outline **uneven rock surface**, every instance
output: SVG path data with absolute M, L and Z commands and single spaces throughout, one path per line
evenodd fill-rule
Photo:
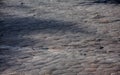
M 96 3 L 92 3 L 91 1 L 83 0 L 0 0 L 0 75 L 120 75 L 120 4 L 106 4 L 102 3 L 100 4 Z

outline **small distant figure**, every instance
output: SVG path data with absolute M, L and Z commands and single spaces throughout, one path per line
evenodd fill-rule
M 21 2 L 21 6 L 22 5 L 25 3 Z

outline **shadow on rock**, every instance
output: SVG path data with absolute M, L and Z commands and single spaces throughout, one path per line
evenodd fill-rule
M 37 19 L 32 17 L 28 17 L 26 18 L 10 18 L 4 19 L 4 22 L 2 22 L 2 26 L 0 28 L 2 31 L 1 36 L 1 40 L 0 44 L 5 44 L 14 46 L 18 45 L 17 46 L 21 43 L 25 41 L 31 43 L 31 45 L 35 44 L 35 42 L 41 41 L 43 40 L 37 40 L 26 38 L 28 39 L 22 37 L 25 36 L 30 35 L 41 34 L 45 34 L 56 35 L 54 34 L 62 36 L 63 35 L 69 33 L 75 34 L 78 33 L 90 35 L 91 34 L 95 34 L 95 32 L 92 32 L 79 26 L 79 27 L 75 24 L 77 23 L 63 21 L 57 20 L 41 19 Z
M 116 3 L 114 4 L 119 3 L 120 3 L 120 0 L 97 0 L 93 2 L 98 3 Z

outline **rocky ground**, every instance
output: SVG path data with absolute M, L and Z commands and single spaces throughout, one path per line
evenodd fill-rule
M 89 0 L 90 1 L 82 0 L 0 0 L 0 75 L 120 75 L 120 4 L 115 4 L 93 3 Z

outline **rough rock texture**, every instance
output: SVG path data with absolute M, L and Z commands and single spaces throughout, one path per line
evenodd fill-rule
M 120 4 L 103 4 L 93 3 L 87 0 L 0 0 L 0 56 L 0 75 L 120 75 Z

